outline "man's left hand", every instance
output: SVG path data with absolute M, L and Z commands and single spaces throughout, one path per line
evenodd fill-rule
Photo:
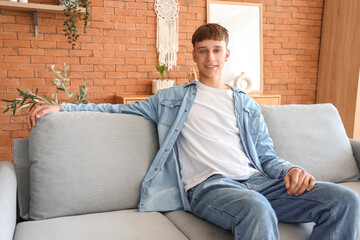
M 315 178 L 304 170 L 303 170 L 299 168 L 293 168 L 289 170 L 284 179 L 286 188 L 289 195 L 294 195 L 298 196 L 302 194 L 306 191 L 308 191 L 312 190 L 315 185 Z

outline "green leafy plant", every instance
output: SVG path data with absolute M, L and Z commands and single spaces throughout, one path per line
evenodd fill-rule
M 55 75 L 51 85 L 56 87 L 57 91 L 53 93 L 51 99 L 45 95 L 41 96 L 38 95 L 38 87 L 34 93 L 28 89 L 28 93 L 17 88 L 20 97 L 12 100 L 1 99 L 8 104 L 3 113 L 5 113 L 11 109 L 12 109 L 14 115 L 21 109 L 25 108 L 30 106 L 29 112 L 38 104 L 47 104 L 54 105 L 59 104 L 58 95 L 58 91 L 65 92 L 68 97 L 70 102 L 76 104 L 84 103 L 88 103 L 87 99 L 87 92 L 89 88 L 89 84 L 84 82 L 84 84 L 79 86 L 79 94 L 76 94 L 75 99 L 72 99 L 77 90 L 70 92 L 69 89 L 70 78 L 69 77 L 70 73 L 69 68 L 64 62 L 63 68 L 59 68 L 55 70 L 55 66 L 51 64 L 51 67 L 46 68 L 46 72 L 53 72 Z
M 161 75 L 163 80 L 164 76 L 165 78 L 166 70 L 166 65 L 164 64 L 160 66 L 156 66 L 157 72 L 158 70 Z
M 84 22 L 84 28 L 83 32 L 86 33 L 86 29 L 88 26 L 90 20 L 91 22 L 91 16 L 89 8 L 91 4 L 92 3 L 88 0 L 61 0 L 61 4 L 65 6 L 66 7 L 64 10 L 64 14 L 67 18 L 63 23 L 65 35 L 68 39 L 68 42 L 72 45 L 72 49 L 74 49 L 76 44 L 75 43 L 80 35 L 78 32 L 78 28 L 79 28 L 76 24 L 78 20 L 77 19 L 83 20 Z M 82 7 L 86 10 L 85 14 L 83 18 L 81 16 L 80 9 L 77 7 Z

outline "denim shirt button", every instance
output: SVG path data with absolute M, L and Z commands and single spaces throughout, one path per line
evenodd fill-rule
M 237 115 L 238 118 L 240 118 L 240 115 Z
M 195 92 L 191 93 L 194 95 L 195 95 Z
M 158 168 L 153 169 L 156 171 L 158 171 Z
M 184 112 L 187 112 L 187 110 L 184 110 Z
M 175 107 L 173 106 L 175 105 L 170 105 L 171 108 Z
M 165 148 L 165 152 L 168 152 L 167 148 L 166 150 Z
M 175 129 L 175 132 L 178 132 L 178 129 Z

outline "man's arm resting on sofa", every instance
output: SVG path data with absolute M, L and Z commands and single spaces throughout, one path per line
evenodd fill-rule
M 16 196 L 17 184 L 15 170 L 12 164 L 8 162 L 4 161 L 0 161 L 0 240 L 9 240 L 13 239 L 16 223 Z
M 353 152 L 354 157 L 356 161 L 357 165 L 360 171 L 360 141 L 358 140 L 353 139 L 349 139 L 350 141 L 350 142 Z

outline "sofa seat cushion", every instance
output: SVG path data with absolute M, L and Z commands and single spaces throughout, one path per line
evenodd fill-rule
M 225 230 L 209 222 L 203 220 L 197 217 L 190 213 L 182 211 L 175 211 L 169 212 L 164 214 L 166 217 L 190 239 L 195 240 L 219 240 L 217 239 L 226 240 L 233 240 L 234 236 L 231 231 Z
M 356 192 L 359 196 L 360 198 L 360 182 L 344 182 L 342 183 L 338 183 L 341 185 L 351 189 Z
M 234 238 L 232 232 L 223 229 L 211 223 L 205 221 L 187 212 L 182 211 L 166 212 L 165 216 L 171 220 L 173 224 L 183 232 L 189 239 L 194 240 L 233 240 Z M 304 240 L 309 239 L 314 223 L 298 224 L 279 223 L 279 228 L 280 236 L 282 240 Z
M 143 239 L 150 240 L 183 240 L 187 239 L 167 218 L 160 213 L 154 212 L 141 213 L 134 209 L 126 210 L 111 212 L 82 215 L 77 216 L 56 218 L 44 220 L 23 222 L 17 225 L 14 240 L 62 240 L 66 239 L 77 240 L 97 240 L 101 239 L 112 240 L 124 239 L 129 240 L 139 240 Z
M 359 179 L 359 171 L 353 155 L 352 149 L 337 109 L 331 104 L 313 104 L 309 105 L 293 105 L 271 106 L 261 106 L 264 118 L 269 130 L 269 134 L 274 143 L 274 148 L 278 156 L 294 164 L 301 166 L 314 176 L 316 180 L 334 182 L 353 181 Z

